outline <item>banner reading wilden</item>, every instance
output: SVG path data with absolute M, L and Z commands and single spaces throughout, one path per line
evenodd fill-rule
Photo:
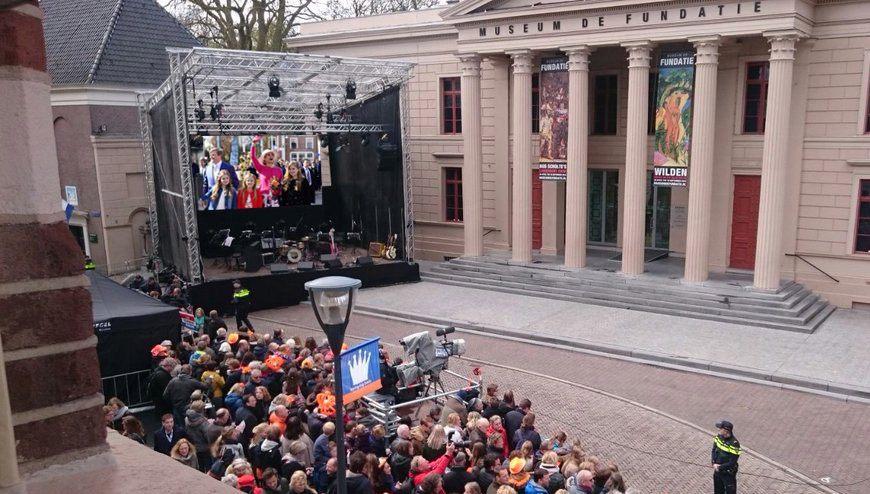
M 681 51 L 663 53 L 659 63 L 658 86 L 656 101 L 654 152 L 654 165 L 653 184 L 657 186 L 687 186 L 691 136 L 692 101 L 694 70 L 694 56 L 692 52 Z

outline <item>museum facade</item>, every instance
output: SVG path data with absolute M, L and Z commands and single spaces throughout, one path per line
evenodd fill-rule
M 514 262 L 529 263 L 539 256 L 563 256 L 566 267 L 583 268 L 590 249 L 621 251 L 621 271 L 630 276 L 642 273 L 650 252 L 662 251 L 685 259 L 684 280 L 703 283 L 711 272 L 752 271 L 754 287 L 774 290 L 785 280 L 797 280 L 841 307 L 870 308 L 870 83 L 870 9 L 864 1 L 837 0 L 682 1 L 608 0 L 574 1 L 464 0 L 437 9 L 303 24 L 300 36 L 287 39 L 289 48 L 303 53 L 410 60 L 417 64 L 408 87 L 416 257 L 435 261 L 462 255 L 478 256 L 489 250 L 509 251 Z M 677 83 L 668 71 L 681 64 L 691 70 Z M 562 76 L 551 78 L 549 69 L 563 69 Z M 671 160 L 664 148 L 680 155 Z

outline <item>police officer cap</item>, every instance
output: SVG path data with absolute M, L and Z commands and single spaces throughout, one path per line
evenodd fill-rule
M 729 431 L 733 431 L 733 424 L 727 420 L 723 420 L 715 424 L 715 428 L 725 429 Z

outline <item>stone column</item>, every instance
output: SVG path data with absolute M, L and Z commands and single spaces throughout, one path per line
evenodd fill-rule
M 527 50 L 507 53 L 512 57 L 513 80 L 512 113 L 513 152 L 512 156 L 513 172 L 512 241 L 512 260 L 516 262 L 531 262 L 532 238 L 532 196 L 531 139 L 531 96 L 532 64 L 531 52 Z
M 709 241 L 712 197 L 717 91 L 717 82 L 719 47 L 719 36 L 690 39 L 696 48 L 694 104 L 692 131 L 692 140 L 689 179 L 689 188 L 687 236 L 684 278 L 688 281 L 697 282 L 708 280 Z
M 0 8 L 0 146 L 6 154 L 16 158 L 0 160 L 0 174 L 5 178 L 0 187 L 0 294 L 0 337 L 2 341 L 2 368 L 0 378 L 0 490 L 13 493 L 22 489 L 17 471 L 32 472 L 105 450 L 106 427 L 103 422 L 101 386 L 87 277 L 83 276 L 84 259 L 60 210 L 60 188 L 50 95 L 51 82 L 47 68 L 41 13 L 37 0 L 29 0 Z
M 585 46 L 562 49 L 569 56 L 569 108 L 566 191 L 565 230 L 565 265 L 570 268 L 583 268 L 586 263 L 587 220 L 587 172 L 589 121 L 589 48 Z
M 480 87 L 480 72 L 481 58 L 476 55 L 461 55 L 461 99 L 463 146 L 463 168 L 462 173 L 464 240 L 464 256 L 481 256 L 483 252 L 482 223 L 483 219 L 482 178 L 481 102 Z
M 644 270 L 645 225 L 647 153 L 647 121 L 649 76 L 651 44 L 647 41 L 623 43 L 627 50 L 629 65 L 628 104 L 625 167 L 625 189 L 623 215 L 622 270 L 624 274 L 633 275 L 641 274 Z
M 794 60 L 798 35 L 793 32 L 766 35 L 771 45 L 769 62 L 770 66 L 762 165 L 762 173 L 754 277 L 754 287 L 762 289 L 777 289 L 780 285 L 782 253 L 782 219 L 786 192 L 785 188 L 788 163 L 788 141 Z

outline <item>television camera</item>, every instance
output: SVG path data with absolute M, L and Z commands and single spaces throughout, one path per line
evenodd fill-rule
M 410 387 L 428 376 L 430 388 L 435 383 L 440 383 L 440 372 L 448 368 L 448 358 L 462 356 L 466 352 L 465 339 L 448 340 L 447 335 L 454 333 L 456 329 L 452 326 L 436 330 L 436 336 L 441 337 L 440 341 L 432 339 L 428 332 L 420 332 L 402 338 L 399 342 L 408 356 L 414 359 L 396 367 L 400 386 Z

